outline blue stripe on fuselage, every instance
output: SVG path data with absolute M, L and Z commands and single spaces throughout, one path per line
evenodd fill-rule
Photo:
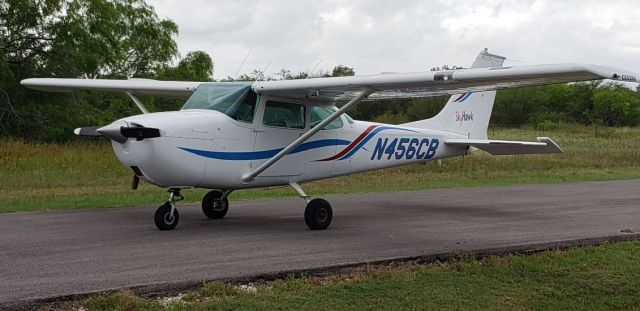
M 180 149 L 201 156 L 214 159 L 227 160 L 257 160 L 271 158 L 285 148 L 274 149 L 261 151 L 243 152 L 225 152 L 201 150 L 182 147 L 177 147 Z M 338 139 L 324 139 L 303 143 L 292 151 L 291 154 L 297 153 L 313 149 L 324 147 L 342 145 L 349 145 L 350 141 Z

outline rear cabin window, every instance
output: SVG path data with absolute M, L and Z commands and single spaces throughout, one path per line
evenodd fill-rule
M 305 106 L 297 104 L 274 101 L 267 101 L 266 103 L 263 120 L 264 126 L 269 126 L 298 129 L 303 129 L 305 126 L 304 118 L 305 114 Z
M 310 115 L 310 124 L 311 128 L 315 127 L 318 124 L 323 120 L 327 118 L 336 111 L 334 108 L 317 106 L 311 108 Z M 343 123 L 340 117 L 338 117 L 330 123 L 323 128 L 323 130 L 327 130 L 336 129 L 342 128 Z

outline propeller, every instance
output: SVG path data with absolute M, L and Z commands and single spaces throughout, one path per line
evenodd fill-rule
M 138 142 L 148 138 L 153 138 L 160 137 L 160 130 L 156 128 L 145 127 L 141 126 L 117 126 L 109 125 L 103 127 L 97 126 L 76 128 L 74 131 L 75 134 L 81 136 L 98 137 L 103 136 L 113 141 L 123 144 L 130 138 L 135 138 Z

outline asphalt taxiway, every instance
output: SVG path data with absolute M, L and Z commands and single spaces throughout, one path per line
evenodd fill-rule
M 161 286 L 177 283 L 232 278 L 283 271 L 300 270 L 458 251 L 473 250 L 623 235 L 640 230 L 640 180 L 613 181 L 451 189 L 406 192 L 324 196 L 335 207 L 332 226 L 326 231 L 308 231 L 303 219 L 304 203 L 300 198 L 231 202 L 227 218 L 220 220 L 209 220 L 203 216 L 198 204 L 180 206 L 180 223 L 175 231 L 160 232 L 155 227 L 152 216 L 157 206 L 40 212 L 24 212 L 0 214 L 0 304 L 4 303 L 91 292 L 124 287 L 153 284 Z

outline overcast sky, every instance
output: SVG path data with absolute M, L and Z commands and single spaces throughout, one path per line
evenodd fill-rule
M 170 18 L 179 25 L 178 46 L 182 56 L 192 50 L 204 50 L 212 56 L 215 64 L 214 78 L 218 79 L 235 75 L 247 52 L 252 50 L 239 74 L 267 67 L 267 72 L 272 74 L 284 68 L 297 72 L 310 71 L 321 61 L 319 69 L 327 71 L 340 64 L 354 68 L 357 74 L 373 74 L 383 72 L 407 72 L 427 70 L 432 67 L 448 64 L 468 67 L 479 51 L 486 47 L 491 52 L 506 56 L 510 65 L 570 62 L 587 62 L 612 65 L 640 73 L 640 1 L 569 0 L 457 1 L 431 0 L 384 1 L 380 0 L 272 1 L 242 0 L 148 0 L 161 18 Z

